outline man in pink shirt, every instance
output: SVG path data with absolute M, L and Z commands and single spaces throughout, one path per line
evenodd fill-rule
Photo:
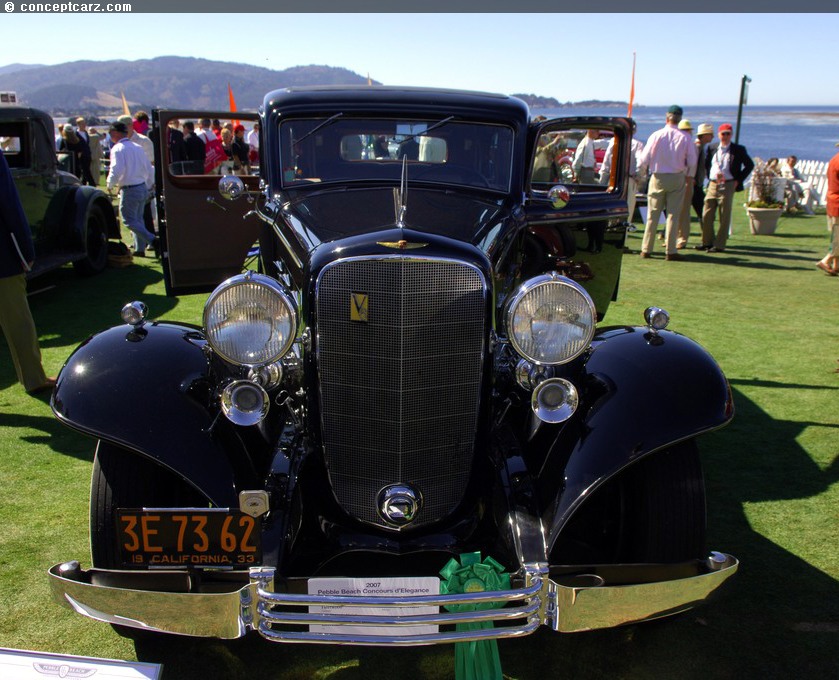
M 641 251 L 641 258 L 649 258 L 654 246 L 656 231 L 661 213 L 665 209 L 667 214 L 665 238 L 666 247 L 665 260 L 683 260 L 683 256 L 677 253 L 676 243 L 677 235 L 677 222 L 680 212 L 685 189 L 686 178 L 696 163 L 695 150 L 692 143 L 677 126 L 681 119 L 683 111 L 681 107 L 675 105 L 668 108 L 665 126 L 651 135 L 643 151 L 640 164 L 648 168 L 651 175 L 648 190 L 648 213 Z

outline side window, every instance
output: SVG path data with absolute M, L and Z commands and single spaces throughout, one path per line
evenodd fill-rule
M 29 151 L 26 132 L 26 125 L 21 123 L 4 123 L 0 125 L 0 149 L 3 153 L 10 168 L 24 168 L 30 165 Z
M 606 128 L 571 128 L 555 129 L 545 128 L 538 137 L 534 157 L 531 178 L 532 187 L 536 190 L 545 190 L 554 184 L 576 185 L 581 191 L 596 191 L 609 187 L 615 136 L 614 130 Z
M 259 161 L 258 128 L 256 121 L 231 119 L 179 120 L 170 120 L 165 133 L 169 174 L 182 176 L 227 175 L 253 176 L 258 175 Z

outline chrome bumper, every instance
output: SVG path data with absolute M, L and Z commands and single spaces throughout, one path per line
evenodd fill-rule
M 237 588 L 235 584 L 216 592 L 170 592 L 190 589 L 190 577 L 186 572 L 81 570 L 75 561 L 51 567 L 49 574 L 54 600 L 89 618 L 117 625 L 167 633 L 228 639 L 244 636 L 249 630 L 256 630 L 267 639 L 280 642 L 367 645 L 400 645 L 407 646 L 522 637 L 545 625 L 559 632 L 572 632 L 617 626 L 675 614 L 701 603 L 737 570 L 739 561 L 728 555 L 713 553 L 707 560 L 681 566 L 670 574 L 664 565 L 633 565 L 604 567 L 602 577 L 594 567 L 591 574 L 557 575 L 545 565 L 525 565 L 521 587 L 503 591 L 396 598 L 323 596 L 273 591 L 274 569 L 262 567 L 250 570 L 250 582 Z M 496 608 L 468 612 L 425 614 L 361 615 L 357 607 L 444 606 L 496 602 Z M 393 635 L 341 634 L 341 625 L 393 627 Z M 448 629 L 425 635 L 398 635 L 396 628 L 429 624 L 443 626 Z M 650 582 L 624 584 L 624 575 L 633 577 L 647 569 L 651 574 L 662 573 L 666 578 Z M 494 627 L 475 630 L 447 630 L 455 623 L 493 622 Z M 334 624 L 336 633 L 311 632 L 308 625 Z M 309 613 L 307 606 L 337 607 L 338 613 Z

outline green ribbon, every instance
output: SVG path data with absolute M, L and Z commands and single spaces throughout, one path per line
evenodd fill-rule
M 504 572 L 504 567 L 488 555 L 482 562 L 480 552 L 461 554 L 459 560 L 453 557 L 439 573 L 442 578 L 440 588 L 441 594 L 452 594 L 504 590 L 510 589 L 510 575 Z M 455 680 L 503 680 L 497 640 L 491 639 L 482 641 L 459 642 L 455 644 Z M 449 605 L 444 608 L 452 612 L 464 612 L 484 610 L 501 607 L 504 602 L 481 602 L 483 603 Z M 494 628 L 493 621 L 460 623 L 455 626 L 457 631 L 469 631 Z

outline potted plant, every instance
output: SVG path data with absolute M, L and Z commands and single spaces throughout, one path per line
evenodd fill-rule
M 770 235 L 775 233 L 780 215 L 783 209 L 783 204 L 777 197 L 777 191 L 776 184 L 777 174 L 769 168 L 766 162 L 756 156 L 755 163 L 751 178 L 749 197 L 746 207 L 750 222 L 750 229 L 752 234 Z

